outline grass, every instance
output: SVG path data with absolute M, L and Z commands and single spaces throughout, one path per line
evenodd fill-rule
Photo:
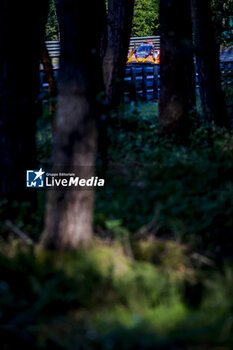
M 3 349 L 13 349 L 17 346 L 36 349 L 71 349 L 75 348 L 94 349 L 153 349 L 186 349 L 195 344 L 213 349 L 219 345 L 228 350 L 232 344 L 232 301 L 231 297 L 233 277 L 232 271 L 226 268 L 221 275 L 215 271 L 203 280 L 203 296 L 198 308 L 194 308 L 187 303 L 196 283 L 196 271 L 192 269 L 192 273 L 184 274 L 181 279 L 175 272 L 177 267 L 171 272 L 166 266 L 162 269 L 158 264 L 133 260 L 126 257 L 119 245 L 106 246 L 96 240 L 88 250 L 70 253 L 46 253 L 37 248 L 27 248 L 17 243 L 8 245 L 2 243 L 0 253 L 1 276 L 0 287 L 0 306 L 1 316 L 0 331 Z M 189 260 L 188 254 L 184 260 L 180 259 L 180 265 L 186 264 L 185 259 Z M 188 283 L 187 275 L 191 279 Z
M 96 236 L 88 249 L 67 253 L 45 252 L 35 245 L 27 246 L 12 238 L 11 231 L 4 226 L 1 230 L 4 238 L 0 246 L 0 331 L 2 348 L 7 350 L 21 347 L 25 349 L 94 349 L 115 350 L 122 349 L 231 350 L 233 342 L 232 296 L 233 276 L 232 270 L 233 184 L 233 135 L 211 124 L 195 122 L 188 146 L 177 145 L 173 140 L 158 135 L 158 106 L 153 103 L 123 106 L 117 113 L 111 116 L 109 161 L 105 188 L 96 192 L 96 206 L 94 224 Z M 21 208 L 21 213 L 14 224 L 36 240 L 41 230 L 42 214 L 45 198 L 41 193 L 40 209 L 31 222 L 25 222 L 24 218 L 29 209 L 28 203 L 13 203 L 12 211 Z M 39 122 L 37 139 L 39 159 L 44 164 L 48 163 L 51 146 L 51 131 L 48 127 L 48 112 Z M 4 217 L 8 203 L 0 202 L 0 214 Z
M 110 131 L 109 168 L 106 177 L 106 185 L 103 191 L 97 193 L 95 221 L 96 225 L 105 225 L 109 221 L 117 221 L 119 227 L 123 227 L 133 234 L 144 230 L 165 238 L 171 238 L 177 241 L 192 244 L 202 250 L 208 250 L 215 254 L 224 255 L 231 255 L 231 244 L 233 221 L 233 176 L 233 136 L 226 131 L 211 124 L 203 124 L 196 121 L 190 136 L 189 146 L 178 145 L 170 139 L 158 137 L 158 126 L 157 105 L 149 103 L 129 107 L 112 116 L 112 127 Z M 225 235 L 225 243 L 222 239 L 223 234 Z

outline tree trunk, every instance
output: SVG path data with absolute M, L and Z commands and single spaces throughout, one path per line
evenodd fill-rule
M 102 117 L 99 121 L 98 126 L 99 135 L 98 142 L 98 148 L 102 161 L 102 168 L 105 173 L 107 166 L 108 136 L 108 128 L 109 114 L 110 110 L 118 106 L 123 96 L 124 88 L 124 81 L 125 69 L 130 38 L 132 23 L 134 4 L 134 0 L 108 0 L 108 10 L 106 18 L 103 20 L 103 24 L 106 26 L 103 31 L 103 36 L 101 44 L 101 59 L 103 67 L 103 75 L 106 97 L 105 105 L 102 111 Z
M 160 0 L 160 18 L 161 40 L 160 87 L 161 85 L 160 95 L 160 103 L 159 103 L 161 131 L 168 134 L 174 134 L 182 138 L 187 138 L 189 132 L 190 116 L 194 113 L 195 103 L 195 80 L 193 56 L 191 17 L 191 13 L 189 1 L 185 0 Z
M 217 44 L 214 28 L 211 16 L 210 0 L 191 0 L 192 8 L 193 27 L 194 33 L 195 49 L 197 68 L 199 79 L 200 93 L 203 115 L 204 119 L 208 121 L 212 121 L 221 126 L 229 126 L 229 122 L 227 116 L 223 93 L 221 87 L 220 65 L 219 58 L 219 48 Z
M 97 127 L 96 122 L 99 111 L 97 103 L 98 95 L 103 87 L 100 57 L 100 45 L 103 19 L 105 15 L 105 2 L 94 1 L 90 3 L 86 1 L 66 0 L 60 0 L 59 14 L 60 18 L 61 40 L 61 59 L 60 80 L 58 92 L 58 108 L 56 124 L 53 157 L 53 170 L 61 172 L 78 172 L 78 176 L 88 178 L 93 176 L 95 164 Z M 94 198 L 94 190 L 82 190 L 62 188 L 61 189 L 48 191 L 45 226 L 42 242 L 43 246 L 48 249 L 72 249 L 88 243 L 92 235 L 92 222 Z
M 32 190 L 26 191 L 26 169 L 34 169 L 36 165 L 36 156 L 35 139 L 36 119 L 38 112 L 38 107 L 36 102 L 39 90 L 39 73 L 40 45 L 43 38 L 48 7 L 48 0 L 43 0 L 37 3 L 27 0 L 22 2 L 14 1 L 0 0 L 0 44 L 1 48 L 0 63 L 0 185 L 1 197 L 9 199 L 24 200 L 30 199 L 33 195 Z
M 132 23 L 134 4 L 134 0 L 109 0 L 108 3 L 107 28 L 107 46 L 103 62 L 103 70 L 104 82 L 108 99 L 111 106 L 115 107 L 120 101 L 122 94 L 122 87 L 124 79 L 126 61 L 130 38 Z

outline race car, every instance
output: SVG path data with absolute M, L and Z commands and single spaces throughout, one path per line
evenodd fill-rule
M 133 50 L 129 50 L 128 55 L 127 64 L 160 64 L 160 50 L 155 50 L 154 47 L 153 42 L 146 42 L 140 45 L 139 45 L 137 49 Z

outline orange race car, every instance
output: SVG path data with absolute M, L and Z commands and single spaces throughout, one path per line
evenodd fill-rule
M 137 49 L 133 50 L 129 50 L 127 64 L 160 64 L 160 50 L 155 50 L 154 47 L 153 42 L 146 42 L 140 45 L 139 45 Z

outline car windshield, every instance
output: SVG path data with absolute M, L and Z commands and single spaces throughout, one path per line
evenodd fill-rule
M 137 52 L 148 51 L 150 52 L 152 49 L 153 48 L 152 45 L 142 45 L 138 47 Z

